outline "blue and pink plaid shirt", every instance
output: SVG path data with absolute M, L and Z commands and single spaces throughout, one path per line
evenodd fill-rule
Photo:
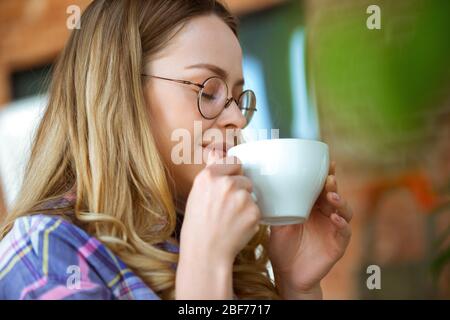
M 156 293 L 150 288 L 115 255 L 97 239 L 89 235 L 85 231 L 61 217 L 41 214 L 22 217 L 17 219 L 12 229 L 0 243 L 0 299 L 160 299 Z M 169 243 L 164 243 L 164 247 L 169 251 L 178 252 L 178 247 Z

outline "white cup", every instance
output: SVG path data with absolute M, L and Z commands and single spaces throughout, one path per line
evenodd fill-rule
M 245 177 L 249 177 L 253 183 L 253 196 L 262 214 L 262 224 L 281 225 L 301 223 L 308 218 L 313 206 L 325 184 L 329 168 L 329 156 L 328 147 L 325 143 L 313 140 L 295 139 L 273 139 L 254 141 L 241 144 L 231 148 L 227 152 L 227 156 L 235 156 L 241 161 Z

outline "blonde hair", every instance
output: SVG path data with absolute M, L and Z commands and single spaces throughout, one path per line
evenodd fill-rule
M 120 0 L 106 1 L 96 0 L 89 5 L 81 17 L 81 29 L 73 31 L 54 68 L 49 93 L 49 100 L 45 114 L 38 128 L 21 190 L 14 207 L 7 217 L 0 231 L 0 238 L 4 237 L 18 217 L 43 212 L 38 210 L 44 203 L 60 198 L 70 190 L 76 191 L 76 200 L 72 207 L 47 210 L 49 214 L 65 216 L 68 210 L 73 212 L 73 222 L 101 241 L 127 264 L 147 285 L 164 299 L 174 299 L 175 271 L 172 266 L 178 259 L 178 254 L 164 250 L 156 244 L 171 240 L 176 224 L 175 200 L 172 181 L 157 150 L 151 130 L 151 122 L 144 99 L 141 72 L 144 66 L 173 36 L 176 26 L 180 26 L 192 17 L 205 14 L 215 14 L 222 18 L 236 34 L 236 21 L 223 5 L 213 0 Z M 267 252 L 268 228 L 262 226 L 259 232 L 237 256 L 233 268 L 233 288 L 239 298 L 267 299 L 279 298 L 267 270 L 268 257 Z

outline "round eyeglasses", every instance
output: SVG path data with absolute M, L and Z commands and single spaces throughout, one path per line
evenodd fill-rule
M 211 120 L 217 118 L 225 108 L 227 108 L 234 100 L 246 120 L 246 124 L 247 126 L 250 122 L 256 109 L 256 96 L 252 90 L 246 90 L 241 93 L 237 101 L 232 97 L 227 99 L 228 91 L 228 87 L 226 82 L 222 78 L 215 76 L 207 78 L 202 84 L 195 83 L 190 81 L 173 79 L 151 75 L 145 74 L 141 75 L 188 85 L 193 85 L 199 88 L 197 99 L 197 103 L 198 109 L 203 118 Z

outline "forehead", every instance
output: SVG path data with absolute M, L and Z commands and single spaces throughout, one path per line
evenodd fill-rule
M 184 25 L 170 41 L 165 49 L 163 49 L 157 57 L 155 62 L 168 63 L 173 67 L 180 68 L 200 63 L 207 63 L 216 65 L 233 75 L 239 76 L 242 72 L 242 50 L 237 38 L 228 25 L 220 18 L 214 15 L 194 17 Z

